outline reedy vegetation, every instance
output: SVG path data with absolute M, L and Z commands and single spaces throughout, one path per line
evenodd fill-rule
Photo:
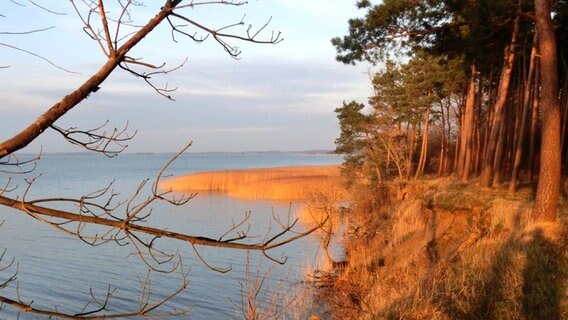
M 226 170 L 207 172 L 199 172 L 163 181 L 160 185 L 160 189 L 178 192 L 184 191 L 197 192 L 225 192 L 234 197 L 244 199 L 298 200 L 310 199 L 316 190 L 324 190 L 340 184 L 339 166 L 299 166 L 297 167 L 284 167 L 236 170 Z

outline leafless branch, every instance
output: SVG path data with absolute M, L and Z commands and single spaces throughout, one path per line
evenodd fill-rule
M 53 124 L 50 127 L 54 130 L 62 135 L 65 139 L 71 143 L 82 147 L 88 150 L 101 153 L 110 158 L 115 156 L 125 150 L 129 146 L 124 143 L 134 138 L 137 132 L 131 133 L 128 132 L 128 121 L 123 129 L 114 128 L 110 131 L 107 132 L 104 128 L 109 124 L 108 119 L 105 123 L 98 127 L 88 130 L 80 130 L 75 127 L 71 127 L 67 129 L 63 129 Z
M 250 225 L 247 224 L 247 229 L 243 231 L 238 229 L 242 226 L 249 221 L 251 215 L 251 211 L 247 211 L 244 216 L 243 218 L 240 222 L 236 223 L 232 221 L 233 224 L 231 228 L 230 228 L 217 239 L 220 241 L 225 242 L 229 242 L 236 241 L 244 239 L 248 237 L 248 233 L 250 230 Z M 227 239 L 222 239 L 226 236 L 230 234 L 235 231 L 238 233 L 235 237 Z
M 226 1 L 228 0 L 208 1 L 194 1 L 192 0 L 189 4 L 183 5 L 178 5 L 176 8 L 180 9 L 189 7 L 192 8 L 199 6 L 210 5 L 214 4 L 221 5 L 225 5 L 240 6 L 248 4 L 248 1 L 236 1 L 232 0 Z
M 56 64 L 50 60 L 40 55 L 30 51 L 5 43 L 0 42 L 0 46 L 6 47 L 14 50 L 22 52 L 40 59 L 46 62 L 56 68 L 68 73 L 75 74 L 80 74 L 79 72 L 75 72 L 64 68 Z
M 30 34 L 37 33 L 50 30 L 55 28 L 55 26 L 51 26 L 45 28 L 29 30 L 25 31 L 21 31 L 5 32 L 0 32 L 0 35 L 25 35 Z
M 13 174 L 26 174 L 30 173 L 34 171 L 37 165 L 37 161 L 41 160 L 42 150 L 41 148 L 38 154 L 28 159 L 21 160 L 14 154 L 10 154 L 6 159 L 0 159 L 0 168 L 10 168 L 10 170 L 6 169 L 0 169 L 0 173 Z M 15 168 L 15 170 L 12 169 Z
M 153 184 L 152 188 L 152 192 L 155 197 L 166 202 L 176 206 L 180 206 L 184 205 L 196 196 L 198 195 L 194 193 L 187 195 L 183 195 L 177 198 L 173 194 L 171 198 L 165 198 L 164 195 L 168 194 L 172 194 L 172 190 L 167 190 L 164 192 L 159 192 L 159 186 L 161 178 L 163 177 L 166 170 L 175 161 L 190 148 L 193 142 L 191 141 L 184 146 L 181 150 L 168 160 L 162 168 L 158 173 Z
M 102 38 L 106 39 L 107 47 L 110 56 L 114 56 L 115 52 L 115 47 L 112 42 L 107 18 L 106 17 L 106 13 L 104 7 L 104 1 L 102 0 L 98 0 L 98 12 L 100 16 L 104 32 L 104 37 Z
M 190 309 L 167 313 L 152 313 L 157 309 L 165 305 L 173 298 L 188 288 L 189 282 L 182 265 L 180 268 L 181 280 L 181 284 L 179 288 L 175 290 L 167 296 L 154 302 L 150 300 L 152 295 L 150 283 L 151 283 L 149 273 L 141 286 L 140 303 L 138 310 L 124 313 L 113 313 L 105 314 L 102 312 L 107 311 L 107 306 L 109 301 L 113 295 L 114 290 L 109 286 L 102 300 L 96 297 L 91 288 L 90 292 L 92 300 L 96 305 L 94 309 L 86 311 L 90 303 L 85 306 L 81 312 L 74 314 L 56 311 L 57 309 L 52 310 L 32 307 L 33 301 L 29 302 L 24 301 L 18 296 L 15 300 L 4 296 L 0 296 L 0 303 L 18 309 L 27 313 L 52 317 L 60 319 L 117 319 L 137 317 L 151 318 L 170 317 L 181 316 L 187 314 Z
M 49 13 L 57 15 L 66 15 L 66 13 L 58 12 L 57 12 L 39 4 L 32 0 L 26 0 L 29 2 L 34 6 L 43 10 Z M 26 5 L 22 3 L 18 2 L 14 0 L 10 0 L 12 3 L 22 7 L 26 7 Z
M 49 13 L 56 15 L 66 15 L 66 13 L 62 12 L 57 12 L 39 4 L 31 0 L 28 0 L 31 4 Z
M 94 0 L 81 2 L 88 8 L 88 13 L 82 13 L 75 0 L 70 1 L 76 13 L 83 23 L 83 29 L 91 38 L 97 42 L 107 59 L 100 69 L 76 89 L 66 95 L 32 123 L 21 131 L 7 140 L 0 142 L 0 159 L 25 147 L 51 126 L 61 117 L 76 106 L 93 92 L 97 91 L 99 87 L 115 69 L 119 65 L 134 75 L 143 78 L 156 92 L 172 100 L 170 93 L 175 90 L 167 85 L 163 87 L 155 86 L 150 80 L 153 75 L 167 73 L 175 70 L 181 66 L 168 70 L 160 70 L 148 73 L 133 70 L 130 65 L 135 65 L 147 67 L 151 65 L 128 56 L 128 52 L 165 20 L 173 17 L 186 22 L 207 34 L 212 35 L 219 44 L 234 58 L 238 58 L 240 51 L 238 47 L 226 41 L 235 40 L 256 43 L 275 44 L 282 41 L 280 32 L 272 34 L 270 38 L 264 39 L 257 38 L 259 32 L 264 30 L 270 22 L 270 20 L 257 31 L 253 33 L 251 25 L 247 28 L 244 35 L 231 34 L 225 31 L 234 27 L 244 25 L 244 20 L 217 30 L 210 28 L 191 19 L 178 12 L 177 5 L 182 9 L 181 0 L 166 1 L 160 9 L 145 25 L 135 29 L 134 33 L 126 32 L 129 36 L 116 48 L 118 40 L 121 36 L 115 31 L 119 26 L 115 26 L 114 38 L 116 43 L 110 45 L 115 49 L 109 52 L 107 39 L 110 39 L 111 29 L 110 24 L 107 32 L 95 28 L 94 24 L 96 19 L 91 18 L 105 11 Z M 4 43 L 0 43 L 2 46 L 21 51 L 39 58 L 64 71 L 74 73 L 57 65 L 46 58 L 27 50 Z M 221 1 L 213 1 L 191 2 L 185 6 L 212 4 L 239 5 L 246 3 L 239 1 Z M 115 24 L 125 26 L 123 17 L 127 15 L 128 0 L 124 5 Z M 176 28 L 176 23 L 170 23 Z M 111 20 L 107 18 L 106 23 Z
M 77 6 L 75 0 L 70 0 L 71 3 L 77 15 L 83 23 L 83 30 L 91 39 L 96 41 L 106 57 L 110 57 L 109 53 L 106 49 L 99 34 L 93 28 L 90 21 L 92 14 L 97 12 L 97 8 L 93 2 L 90 4 L 86 4 L 89 9 L 86 19 Z
M 169 296 L 155 303 L 151 303 L 152 288 L 149 276 L 143 281 L 139 309 L 130 313 L 106 314 L 108 303 L 115 291 L 110 287 L 100 296 L 91 290 L 91 299 L 79 313 L 73 314 L 38 308 L 20 298 L 18 286 L 16 298 L 0 297 L 0 305 L 8 305 L 20 310 L 50 317 L 66 319 L 91 319 L 162 316 L 153 312 L 187 287 L 188 283 L 179 253 L 160 249 L 160 239 L 174 239 L 189 244 L 197 256 L 207 267 L 220 272 L 228 272 L 230 268 L 220 268 L 210 265 L 198 250 L 198 246 L 208 246 L 260 251 L 272 260 L 283 263 L 269 256 L 267 252 L 316 231 L 320 226 L 301 232 L 293 230 L 297 222 L 279 223 L 281 230 L 273 235 L 270 228 L 262 240 L 250 235 L 249 211 L 240 222 L 235 222 L 218 238 L 191 235 L 145 225 L 152 212 L 152 205 L 158 202 L 166 202 L 177 207 L 185 204 L 196 195 L 178 196 L 170 190 L 163 191 L 158 189 L 159 182 L 168 166 L 188 148 L 189 144 L 160 170 L 147 196 L 148 179 L 143 181 L 127 200 L 118 199 L 119 195 L 112 190 L 112 184 L 78 198 L 55 198 L 29 199 L 30 190 L 39 176 L 24 180 L 28 183 L 21 196 L 14 197 L 6 195 L 16 190 L 9 178 L 4 188 L 0 189 L 0 205 L 13 208 L 93 246 L 114 242 L 119 246 L 130 245 L 137 256 L 152 270 L 163 272 L 181 271 L 182 279 L 180 289 Z M 280 33 L 274 33 L 267 39 L 260 39 L 271 20 L 255 31 L 250 24 L 241 35 L 231 33 L 234 29 L 245 25 L 244 18 L 238 22 L 214 29 L 188 18 L 179 9 L 215 4 L 236 6 L 245 5 L 246 1 L 221 0 L 215 1 L 192 1 L 180 6 L 181 0 L 166 1 L 163 7 L 144 25 L 136 26 L 131 18 L 130 8 L 142 4 L 133 0 L 118 0 L 121 9 L 114 14 L 105 10 L 102 0 L 69 0 L 83 24 L 83 30 L 92 39 L 96 41 L 107 58 L 103 66 L 78 88 L 66 95 L 29 126 L 13 137 L 0 143 L 0 165 L 18 169 L 17 172 L 29 173 L 34 169 L 20 170 L 24 165 L 36 163 L 30 160 L 20 161 L 13 154 L 34 140 L 48 128 L 52 128 L 73 144 L 111 157 L 123 151 L 126 147 L 125 143 L 136 135 L 127 133 L 128 124 L 121 130 L 115 128 L 108 132 L 104 129 L 109 122 L 90 130 L 81 130 L 74 127 L 64 129 L 54 124 L 58 119 L 98 89 L 117 66 L 142 79 L 162 96 L 172 99 L 171 94 L 176 88 L 155 85 L 152 78 L 157 75 L 167 74 L 180 68 L 187 62 L 187 58 L 177 67 L 166 69 L 165 64 L 155 65 L 129 55 L 130 50 L 166 18 L 171 25 L 172 35 L 179 34 L 200 42 L 211 36 L 234 58 L 238 58 L 241 50 L 231 42 L 235 40 L 249 42 L 274 44 L 281 41 Z M 40 59 L 65 72 L 75 73 L 59 66 L 42 56 L 21 48 L 0 42 L 1 46 L 28 54 Z M 0 35 L 21 35 L 50 30 L 49 28 L 17 32 L 2 32 Z M 63 14 L 44 7 L 31 0 L 26 0 L 31 4 L 52 14 Z M 6 265 L 0 265 L 0 271 L 7 271 L 13 264 L 13 260 Z M 187 26 L 197 28 L 198 32 L 193 34 L 184 30 Z M 0 288 L 15 280 L 15 275 L 1 284 Z M 14 4 L 24 6 L 24 1 L 9 0 Z M 181 20 L 184 25 L 178 25 L 172 20 Z M 5 254 L 5 250 L 0 257 L 0 263 Z
M 25 7 L 25 5 L 21 3 L 14 0 L 8 0 L 11 2 L 19 6 Z
M 17 269 L 14 273 L 5 280 L 1 282 L 0 283 L 0 290 L 5 288 L 6 287 L 11 283 L 16 280 L 17 276 Z M 12 259 L 4 265 L 0 265 L 0 272 L 3 272 L 9 269 L 14 266 L 15 259 L 13 256 Z M 0 253 L 0 263 L 4 263 L 3 259 L 4 260 L 7 249 L 4 249 L 2 253 L 1 255 Z M 1 228 L 2 224 L 0 224 Z
M 122 37 L 118 36 L 120 35 L 120 30 L 122 25 L 128 25 L 131 18 L 129 8 L 131 5 L 135 5 L 133 1 L 126 1 L 126 4 L 123 4 L 122 1 L 119 1 L 120 6 L 121 4 L 122 10 L 117 20 L 117 24 L 115 32 L 114 40 L 114 46 L 118 48 L 118 43 Z M 128 20 L 129 21 L 124 20 L 125 16 Z
M 210 264 L 207 261 L 199 252 L 196 246 L 192 243 L 191 245 L 196 255 L 205 266 L 214 271 L 221 273 L 227 273 L 231 271 L 232 270 L 232 266 L 230 264 L 228 267 L 224 268 L 217 267 Z
M 244 17 L 239 22 L 227 25 L 218 29 L 212 29 L 196 21 L 174 11 L 170 15 L 188 23 L 210 35 L 224 48 L 227 53 L 234 58 L 238 58 L 241 52 L 238 47 L 229 43 L 225 39 L 241 40 L 242 41 L 263 44 L 276 44 L 282 41 L 281 32 L 275 33 L 273 31 L 271 37 L 266 39 L 258 39 L 258 35 L 270 24 L 271 18 L 259 29 L 255 32 L 252 31 L 252 25 L 249 25 L 246 31 L 246 35 L 240 35 L 223 32 L 226 30 L 241 26 L 244 26 Z M 168 19 L 172 28 L 172 32 L 177 32 L 199 42 L 203 41 L 206 37 L 196 38 L 194 34 L 193 36 L 186 32 L 180 30 L 178 26 Z
M 169 88 L 167 83 L 164 87 L 159 87 L 152 82 L 152 77 L 159 74 L 164 74 L 164 75 L 177 70 L 183 67 L 187 61 L 187 58 L 179 65 L 170 69 L 164 69 L 165 64 L 158 66 L 153 65 L 130 57 L 125 57 L 125 60 L 119 65 L 122 69 L 127 71 L 136 77 L 142 78 L 147 84 L 159 94 L 170 100 L 174 100 L 171 93 L 177 90 L 177 87 Z M 151 69 L 158 70 L 151 72 L 139 72 L 134 70 L 131 65 L 136 65 Z
M 273 235 L 268 234 L 262 242 L 252 243 L 245 241 L 251 239 L 244 230 L 236 233 L 246 236 L 238 236 L 233 239 L 222 239 L 230 232 L 236 230 L 235 224 L 229 228 L 229 232 L 223 233 L 221 240 L 207 237 L 195 236 L 142 225 L 144 221 L 138 216 L 143 208 L 151 210 L 150 205 L 157 201 L 165 201 L 173 205 L 182 205 L 188 202 L 188 198 L 174 199 L 165 198 L 171 191 L 157 192 L 156 181 L 153 186 L 153 195 L 135 205 L 132 199 L 125 201 L 112 201 L 116 195 L 111 192 L 108 199 L 99 204 L 94 201 L 108 194 L 109 187 L 99 190 L 91 194 L 78 199 L 70 199 L 62 198 L 27 200 L 27 192 L 35 180 L 31 178 L 21 200 L 0 195 L 0 204 L 22 211 L 37 219 L 50 224 L 59 228 L 63 228 L 75 236 L 103 241 L 107 239 L 97 234 L 88 236 L 84 234 L 84 225 L 96 225 L 100 227 L 108 227 L 116 232 L 113 238 L 119 238 L 116 234 L 121 233 L 137 244 L 147 248 L 151 246 L 154 251 L 155 240 L 162 238 L 176 239 L 195 245 L 262 251 L 266 252 L 312 233 L 321 227 L 320 225 L 303 232 L 294 232 L 293 229 L 297 223 L 297 219 L 288 225 L 283 225 L 280 231 Z M 78 205 L 79 212 L 75 213 L 43 206 L 48 203 L 57 204 L 69 203 Z M 138 234 L 152 237 L 151 241 L 142 241 Z M 126 206 L 125 214 L 121 218 L 116 212 Z M 71 228 L 66 226 L 72 222 L 82 227 Z M 165 170 L 165 166 L 156 179 L 158 182 Z M 132 198 L 135 198 L 141 193 L 137 190 Z M 185 150 L 190 146 L 188 145 L 181 150 Z M 172 164 L 169 161 L 166 165 Z M 174 158 L 179 157 L 180 153 Z
M 262 260 L 260 260 L 254 274 L 251 270 L 251 263 L 250 256 L 247 252 L 245 268 L 245 283 L 240 283 L 241 291 L 241 303 L 240 308 L 244 319 L 248 320 L 277 318 L 279 314 L 276 312 L 278 308 L 274 306 L 279 303 L 281 299 L 277 293 L 271 297 L 266 296 L 265 282 L 268 278 L 273 269 L 272 267 L 261 273 L 262 265 Z
M 174 24 L 170 18 L 168 16 L 167 20 L 171 27 L 171 34 L 172 40 L 176 43 L 178 42 L 175 36 L 176 33 L 180 33 L 180 34 L 188 37 L 197 43 L 200 43 L 205 41 L 209 36 L 209 34 L 204 35 L 206 36 L 201 36 L 196 32 L 195 31 L 192 35 L 182 30 L 181 28 L 189 26 L 187 24 L 175 25 Z

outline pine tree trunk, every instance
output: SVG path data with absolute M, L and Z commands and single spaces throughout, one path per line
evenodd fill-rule
M 375 146 L 369 134 L 365 132 L 365 139 L 367 146 L 370 151 L 370 155 L 372 160 L 373 160 L 373 167 L 379 184 L 383 183 L 381 171 L 379 164 L 379 156 Z
M 446 142 L 446 158 L 444 168 L 444 174 L 447 174 L 452 171 L 452 168 L 455 168 L 455 162 L 454 164 L 450 163 L 450 148 L 452 140 L 451 139 L 451 125 L 450 118 L 451 120 L 450 114 L 450 110 L 451 104 L 450 106 L 449 102 L 446 108 L 446 115 L 447 113 L 446 120 L 447 135 Z
M 464 109 L 467 103 L 467 93 L 464 93 L 465 97 L 465 103 L 462 101 L 459 105 L 460 109 L 459 118 L 459 137 L 456 141 L 456 168 L 457 176 L 460 177 L 462 176 L 464 167 L 465 160 L 466 146 L 465 140 L 467 128 L 466 129 L 465 115 L 466 113 Z
M 436 174 L 440 177 L 444 175 L 444 171 L 446 158 L 446 152 L 447 154 L 446 147 L 447 141 L 446 136 L 445 115 L 444 109 L 444 105 L 442 103 L 440 107 L 441 115 L 441 133 L 442 131 L 439 159 L 438 173 Z
M 564 164 L 564 175 L 568 174 L 568 161 L 566 161 L 568 154 L 568 147 L 566 137 L 568 126 L 568 83 L 567 78 L 568 80 L 568 73 L 567 64 L 563 56 L 562 60 L 565 71 L 564 78 L 564 83 L 562 91 L 561 89 L 562 95 L 561 103 L 560 105 L 562 116 L 561 146 L 563 151 L 562 156 L 562 162 L 560 162 Z
M 558 205 L 560 189 L 561 163 L 560 128 L 560 115 L 557 50 L 554 28 L 551 19 L 551 0 L 535 0 L 536 23 L 538 35 L 539 51 L 541 58 L 541 99 L 542 121 L 542 138 L 540 154 L 540 164 L 539 177 L 534 210 L 536 219 L 546 221 L 556 221 L 558 216 Z
M 537 54 L 537 58 L 535 62 L 535 75 L 533 93 L 532 109 L 531 122 L 530 134 L 529 151 L 529 180 L 531 183 L 534 182 L 535 173 L 535 169 L 537 165 L 536 153 L 537 133 L 539 121 L 540 95 L 540 58 Z
M 529 107 L 531 100 L 531 93 L 533 86 L 533 80 L 535 73 L 536 49 L 536 34 L 535 37 L 535 44 L 531 51 L 531 55 L 527 80 L 524 87 L 524 91 L 522 111 L 520 126 L 517 135 L 513 167 L 509 189 L 509 193 L 515 193 L 517 189 L 518 179 L 522 157 L 522 150 L 526 128 Z
M 425 123 L 422 142 L 420 156 L 417 168 L 415 175 L 415 179 L 416 179 L 421 175 L 422 175 L 424 170 L 427 156 L 428 142 L 429 116 L 430 118 L 430 109 L 428 106 L 426 109 L 425 119 Z
M 480 123 L 482 118 L 482 99 L 477 99 L 476 113 L 475 116 L 476 121 L 474 124 L 474 141 L 475 139 L 474 166 L 473 171 L 476 176 L 478 176 L 480 170 L 482 158 L 484 151 L 483 129 L 481 125 L 475 125 Z M 480 78 L 478 89 L 477 97 L 483 97 L 483 86 Z
M 466 107 L 464 121 L 464 129 L 465 136 L 463 140 L 464 142 L 464 147 L 462 147 L 461 152 L 465 152 L 463 168 L 461 178 L 464 181 L 468 179 L 471 171 L 471 164 L 473 156 L 473 147 L 474 115 L 474 108 L 476 104 L 475 98 L 476 94 L 476 89 L 475 85 L 476 81 L 476 68 L 474 64 L 471 67 L 471 78 L 467 96 Z
M 498 142 L 497 143 L 493 164 L 493 170 L 494 174 L 493 185 L 496 186 L 500 186 L 502 182 L 502 178 L 503 174 L 502 169 L 506 139 L 508 127 L 506 122 L 502 122 L 500 126 Z M 503 114 L 503 118 L 507 118 L 508 113 L 506 108 L 502 110 Z
M 505 48 L 504 59 L 504 64 L 500 78 L 497 101 L 496 100 L 494 107 L 494 115 L 493 124 L 489 137 L 487 150 L 481 175 L 480 185 L 483 187 L 491 187 L 492 185 L 495 153 L 496 153 L 500 130 L 503 120 L 504 110 L 507 100 L 511 78 L 515 57 L 515 52 L 516 40 L 519 30 L 520 18 L 518 17 L 515 19 L 511 43 Z
M 416 131 L 414 127 L 409 124 L 408 124 L 407 128 L 408 142 L 408 152 L 406 164 L 406 179 L 409 180 L 411 176 L 413 167 L 413 157 L 415 149 L 416 139 Z

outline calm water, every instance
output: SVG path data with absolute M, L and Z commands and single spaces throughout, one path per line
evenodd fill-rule
M 0 270 L 12 256 L 18 265 L 18 281 L 20 298 L 25 301 L 34 301 L 33 306 L 40 308 L 57 308 L 62 311 L 77 312 L 90 300 L 89 289 L 93 289 L 95 296 L 102 299 L 109 285 L 116 289 L 109 305 L 114 311 L 127 312 L 137 310 L 141 291 L 140 279 L 146 276 L 147 268 L 134 253 L 132 246 L 118 246 L 113 243 L 92 247 L 41 222 L 34 220 L 15 210 L 0 207 L 0 222 L 5 221 L 0 230 L 0 253 L 6 248 L 5 261 L 0 263 Z M 163 154 L 149 155 L 125 154 L 111 160 L 98 155 L 75 155 L 44 155 L 33 173 L 25 177 L 39 176 L 28 193 L 28 198 L 80 196 L 99 189 L 114 181 L 113 189 L 121 199 L 128 199 L 142 180 L 148 178 L 152 180 L 171 156 Z M 205 266 L 188 245 L 175 241 L 157 240 L 159 247 L 170 252 L 180 251 L 185 269 L 189 270 L 189 288 L 170 302 L 162 312 L 191 308 L 191 312 L 183 318 L 198 319 L 238 319 L 243 317 L 239 312 L 241 304 L 241 289 L 245 282 L 247 252 L 233 250 L 199 247 L 199 252 L 209 264 L 219 267 L 232 267 L 232 271 L 226 274 L 214 272 Z M 157 203 L 147 224 L 189 234 L 216 238 L 248 211 L 252 212 L 250 234 L 261 236 L 268 229 L 273 212 L 284 218 L 301 205 L 297 203 L 266 201 L 247 201 L 230 198 L 220 194 L 201 194 L 182 208 Z M 341 162 L 341 157 L 325 155 L 308 155 L 285 153 L 260 153 L 220 154 L 185 154 L 172 165 L 166 173 L 176 175 L 197 171 L 299 165 L 337 164 Z M 288 261 L 283 267 L 260 257 L 255 251 L 249 254 L 252 277 L 260 267 L 260 273 L 270 272 L 265 295 L 261 294 L 260 299 L 270 300 L 278 293 L 293 293 L 300 290 L 305 266 L 314 262 L 318 249 L 316 236 L 297 241 L 271 253 L 275 257 L 287 257 Z M 179 274 L 163 274 L 152 272 L 151 277 L 153 299 L 169 294 L 180 285 Z M 7 306 L 0 313 L 0 319 L 11 319 L 18 315 Z M 3 296 L 16 297 L 16 289 L 14 285 L 0 291 Z M 0 283 L 16 270 L 15 266 L 0 273 Z M 20 189 L 12 194 L 22 194 L 25 184 L 20 177 L 15 177 Z M 34 315 L 22 314 L 19 319 L 43 319 Z M 9 175 L 0 172 L 0 183 L 4 184 Z M 276 301 L 281 301 L 286 308 L 287 297 L 277 297 Z M 118 216 L 125 212 L 119 210 Z

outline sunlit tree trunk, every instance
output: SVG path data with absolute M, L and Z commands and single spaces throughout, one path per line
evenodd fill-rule
M 566 161 L 568 158 L 568 147 L 566 137 L 568 126 L 568 66 L 563 56 L 562 60 L 565 72 L 564 77 L 564 82 L 563 87 L 561 91 L 562 93 L 562 97 L 560 106 L 562 115 L 562 123 L 561 142 L 561 146 L 563 151 L 562 158 L 562 162 L 564 165 L 564 174 L 568 174 L 568 161 Z
M 483 96 L 483 82 L 480 75 L 478 78 L 479 83 L 476 102 L 477 102 L 475 115 L 474 116 L 475 120 L 474 125 L 474 134 L 475 148 L 473 164 L 473 173 L 478 177 L 481 164 L 481 162 L 484 150 L 483 137 L 484 130 L 481 125 L 482 113 L 482 101 L 481 97 Z
M 451 101 L 449 101 L 446 107 L 446 131 L 447 129 L 446 138 L 446 159 L 444 167 L 444 174 L 447 174 L 452 171 L 452 168 L 454 168 L 456 164 L 452 164 L 450 160 L 450 147 L 452 142 L 452 138 L 451 131 L 452 133 L 451 114 Z
M 408 152 L 406 164 L 406 180 L 410 179 L 412 173 L 413 163 L 413 155 L 415 150 L 416 140 L 416 131 L 414 127 L 408 123 L 407 127 L 408 143 Z
M 536 43 L 536 34 L 535 37 L 535 44 L 531 51 L 531 55 L 527 80 L 524 87 L 521 121 L 517 136 L 511 180 L 509 187 L 509 192 L 514 193 L 516 192 L 517 188 L 519 172 L 521 167 L 522 153 L 523 145 L 527 122 L 529 108 L 531 101 L 531 93 L 533 86 L 533 80 L 535 73 L 535 62 L 537 58 Z
M 539 52 L 541 57 L 541 94 L 542 128 L 539 177 L 534 209 L 535 217 L 540 220 L 551 221 L 557 220 L 557 216 L 560 187 L 561 165 L 560 126 L 560 113 L 559 94 L 557 48 L 554 28 L 551 19 L 551 0 L 535 0 L 536 23 L 538 35 Z
M 473 155 L 473 143 L 474 121 L 474 108 L 476 104 L 476 89 L 475 85 L 476 81 L 476 69 L 475 65 L 471 65 L 471 73 L 472 73 L 468 90 L 466 103 L 466 107 L 464 119 L 464 139 L 461 140 L 463 144 L 460 152 L 464 152 L 464 160 L 462 173 L 460 178 L 464 181 L 468 179 L 471 171 L 471 167 Z
M 446 116 L 445 117 L 444 107 L 443 103 L 440 104 L 441 126 L 441 141 L 439 158 L 439 162 L 438 171 L 437 175 L 441 177 L 445 174 L 447 147 L 447 141 L 445 120 Z
M 502 122 L 499 128 L 499 135 L 494 157 L 493 162 L 493 170 L 494 176 L 493 181 L 493 185 L 497 186 L 501 185 L 502 181 L 503 172 L 502 171 L 502 167 L 504 160 L 505 147 L 508 128 L 507 122 Z M 509 111 L 505 108 L 502 110 L 503 118 L 507 119 Z
M 488 142 L 487 150 L 481 175 L 480 185 L 483 187 L 491 187 L 494 170 L 494 160 L 504 114 L 504 110 L 507 100 L 509 88 L 511 80 L 511 76 L 515 59 L 515 51 L 516 41 L 519 29 L 520 20 L 519 16 L 515 19 L 511 43 L 505 48 L 504 59 L 504 64 L 500 79 L 497 100 L 494 106 L 494 118 Z
M 370 152 L 370 156 L 372 160 L 373 164 L 373 168 L 379 184 L 382 184 L 383 182 L 380 166 L 380 163 L 379 154 L 374 143 L 373 142 L 368 132 L 366 132 L 365 135 L 365 140 L 368 148 Z
M 430 113 L 430 109 L 428 106 L 426 109 L 425 120 L 425 124 L 423 134 L 420 157 L 415 175 L 415 179 L 417 179 L 423 173 L 425 166 L 427 156 L 428 142 L 429 121 Z

